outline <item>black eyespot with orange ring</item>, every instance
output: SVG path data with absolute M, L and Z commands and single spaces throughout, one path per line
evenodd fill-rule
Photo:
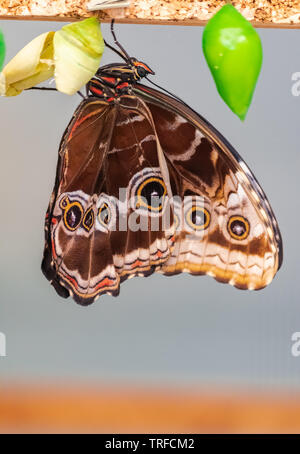
M 151 177 L 142 182 L 137 189 L 136 195 L 137 199 L 136 204 L 136 208 L 145 208 L 150 211 L 161 212 L 163 208 L 163 204 L 167 191 L 166 186 L 162 178 L 154 176 L 156 177 Z
M 243 240 L 247 238 L 250 232 L 250 225 L 248 220 L 242 216 L 233 216 L 229 219 L 227 227 L 228 231 L 232 238 L 236 239 L 237 240 Z
M 194 205 L 187 211 L 186 216 L 186 220 L 189 226 L 193 229 L 198 231 L 200 230 L 204 230 L 209 226 L 211 218 L 209 211 L 205 208 L 202 206 Z
M 86 230 L 89 232 L 94 224 L 95 217 L 94 212 L 92 207 L 90 207 L 86 212 L 83 219 L 82 224 L 85 230 Z
M 66 194 L 60 201 L 59 205 L 62 210 L 65 210 L 71 202 L 70 201 L 68 196 Z
M 98 217 L 99 221 L 106 229 L 111 219 L 111 211 L 107 203 L 105 201 L 100 207 L 98 211 Z
M 73 231 L 75 231 L 80 224 L 82 220 L 84 211 L 82 206 L 80 202 L 76 201 L 72 202 L 70 202 L 68 198 L 64 198 L 66 199 L 63 199 L 60 205 L 64 210 L 63 218 L 64 220 L 64 224 L 68 230 Z

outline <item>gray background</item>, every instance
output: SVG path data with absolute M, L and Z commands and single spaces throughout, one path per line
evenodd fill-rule
M 106 295 L 89 308 L 82 308 L 70 300 L 60 299 L 39 271 L 43 247 L 43 219 L 54 181 L 58 145 L 62 134 L 79 100 L 77 96 L 69 97 L 60 93 L 29 92 L 15 98 L 0 99 L 1 145 L 0 185 L 1 189 L 0 260 L 0 330 L 7 335 L 7 358 L 0 358 L 0 378 L 19 380 L 92 380 L 111 383 L 126 382 L 130 383 L 205 386 L 209 384 L 258 386 L 263 388 L 300 386 L 300 359 L 291 356 L 291 336 L 294 331 L 300 331 L 299 276 L 299 125 L 300 99 L 291 95 L 291 74 L 300 70 L 299 49 L 299 31 L 277 30 L 259 30 L 264 49 L 264 66 L 250 111 L 244 125 L 233 115 L 219 97 L 202 54 L 200 27 L 145 26 L 119 25 L 117 29 L 119 38 L 131 54 L 147 62 L 158 73 L 154 80 L 173 91 L 214 124 L 233 144 L 253 170 L 268 196 L 276 214 L 283 234 L 285 255 L 283 267 L 271 285 L 260 292 L 243 292 L 221 284 L 208 277 L 193 277 L 186 275 L 169 278 L 157 275 L 147 279 L 135 278 L 123 284 L 118 299 Z M 0 25 L 6 36 L 8 47 L 7 61 L 32 38 L 43 32 L 60 28 L 63 24 L 47 22 L 32 22 L 2 21 Z M 116 59 L 108 49 L 103 59 L 103 64 Z M 103 34 L 110 39 L 108 26 L 103 24 Z

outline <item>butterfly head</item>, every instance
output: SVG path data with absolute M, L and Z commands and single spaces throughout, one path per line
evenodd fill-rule
M 145 77 L 149 75 L 155 75 L 154 71 L 146 64 L 134 58 L 131 58 L 132 65 L 135 75 L 137 79 L 138 80 Z
M 117 39 L 114 29 L 114 19 L 112 19 L 111 24 L 111 31 L 114 39 L 114 43 L 117 45 L 118 49 L 115 48 L 105 41 L 105 45 L 110 49 L 117 54 L 126 62 L 126 66 L 122 70 L 123 74 L 127 72 L 134 76 L 131 79 L 132 82 L 138 81 L 143 78 L 149 75 L 155 75 L 154 71 L 146 64 L 133 57 L 131 57 Z M 118 65 L 119 67 L 122 65 Z

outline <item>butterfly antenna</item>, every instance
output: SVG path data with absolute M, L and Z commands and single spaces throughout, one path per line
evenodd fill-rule
M 118 55 L 124 60 L 127 62 L 128 61 L 126 57 L 118 50 L 112 46 L 108 43 L 106 42 L 108 41 L 104 40 L 105 46 L 112 50 L 114 52 Z
M 122 55 L 123 53 L 123 57 L 127 62 L 131 62 L 131 58 L 130 57 L 126 51 L 123 47 L 119 42 L 117 39 L 114 29 L 114 27 L 115 19 L 112 19 L 111 24 L 111 32 L 114 39 L 114 43 L 118 46 L 121 51 Z
M 155 83 L 147 77 L 145 77 L 146 80 L 156 87 L 165 92 L 173 98 L 175 99 L 186 106 L 187 107 L 189 107 L 187 103 L 183 101 L 183 100 L 171 92 L 166 89 Z
M 50 91 L 58 91 L 57 88 L 43 87 L 30 87 L 24 90 L 26 91 L 33 90 Z M 80 96 L 84 99 L 86 99 L 86 96 L 83 95 L 81 91 L 80 92 L 78 89 L 77 94 Z
M 45 87 L 28 87 L 30 88 L 26 88 L 25 91 L 32 90 L 36 90 L 51 91 L 59 91 L 55 88 Z

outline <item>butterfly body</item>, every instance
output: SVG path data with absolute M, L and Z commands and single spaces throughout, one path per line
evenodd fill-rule
M 147 276 L 155 272 L 171 275 L 186 272 L 197 275 L 208 274 L 220 282 L 229 283 L 241 289 L 259 289 L 271 282 L 281 264 L 282 250 L 280 233 L 270 205 L 255 178 L 244 162 L 223 137 L 203 118 L 179 100 L 139 83 L 142 77 L 154 72 L 143 63 L 132 58 L 128 64 L 108 65 L 100 69 L 87 86 L 88 96 L 77 109 L 63 137 L 60 147 L 56 181 L 46 218 L 45 230 L 46 238 L 43 265 L 43 272 L 61 296 L 72 295 L 79 304 L 89 304 L 103 293 L 118 295 L 121 281 L 134 276 Z
M 149 74 L 154 74 L 152 70 L 144 63 L 140 62 L 135 59 L 131 59 L 131 64 L 116 63 L 107 65 L 99 69 L 96 74 L 87 85 L 87 91 L 89 94 L 97 97 L 103 99 L 108 102 L 116 102 L 123 94 L 132 94 L 132 85 L 138 82 L 143 77 Z

